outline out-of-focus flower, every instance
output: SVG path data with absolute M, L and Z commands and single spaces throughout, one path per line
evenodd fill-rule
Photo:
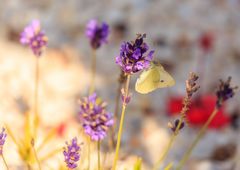
M 77 166 L 77 162 L 79 161 L 80 157 L 80 146 L 77 141 L 77 138 L 76 137 L 72 139 L 70 143 L 66 142 L 66 147 L 64 147 L 63 155 L 64 155 L 65 162 L 68 168 L 71 169 L 75 169 Z
M 2 128 L 2 130 L 0 134 L 0 157 L 3 153 L 3 148 L 7 135 L 5 132 L 5 128 Z
M 111 113 L 106 111 L 106 103 L 102 102 L 102 100 L 101 99 L 97 97 L 96 92 L 88 97 L 83 99 L 80 103 L 80 111 L 79 113 L 81 122 L 86 134 L 90 136 L 92 140 L 97 141 L 102 140 L 107 134 L 108 129 L 112 126 L 114 122 Z
M 61 123 L 57 126 L 57 135 L 61 137 L 63 137 L 64 134 L 67 127 L 66 123 L 63 122 Z
M 211 50 L 213 48 L 214 42 L 214 38 L 213 33 L 209 32 L 204 32 L 204 33 L 200 35 L 199 42 L 199 44 L 203 51 L 207 52 Z
M 98 49 L 103 44 L 107 42 L 107 40 L 109 33 L 109 27 L 104 21 L 101 26 L 99 24 L 98 26 L 98 21 L 94 19 L 93 19 L 89 21 L 86 28 L 86 36 L 90 39 L 90 43 L 93 49 Z
M 168 114 L 172 115 L 170 116 L 175 115 L 180 113 L 183 106 L 183 97 L 181 96 L 174 96 L 170 98 L 167 103 L 167 110 Z
M 37 57 L 41 56 L 43 50 L 46 46 L 48 41 L 48 39 L 44 32 L 41 29 L 40 22 L 37 20 L 33 20 L 24 30 L 21 34 L 20 41 L 23 45 L 28 45 L 32 50 L 35 56 L 36 55 Z
M 215 108 L 217 99 L 216 96 L 210 95 L 205 95 L 194 99 L 190 105 L 188 112 L 186 114 L 186 118 L 189 124 L 193 125 L 194 126 L 200 126 L 204 124 L 207 120 L 211 114 L 214 109 Z M 209 128 L 221 128 L 229 124 L 230 123 L 230 119 L 229 114 L 225 112 L 225 106 L 221 107 L 209 126 Z M 168 113 L 171 115 L 175 115 L 180 113 L 181 109 L 182 103 L 184 99 L 183 97 L 173 97 L 173 98 L 169 100 L 167 107 Z
M 238 88 L 239 87 L 232 87 L 230 86 L 231 78 L 230 76 L 227 81 L 223 82 L 225 81 L 220 80 L 220 83 L 218 89 L 216 93 L 217 99 L 217 107 L 221 107 L 222 103 L 230 98 L 232 98 L 233 97 L 235 93 L 234 94 L 234 90 Z
M 124 42 L 121 46 L 120 51 L 120 55 L 116 57 L 116 62 L 121 68 L 124 72 L 128 74 L 132 74 L 140 71 L 144 69 L 147 69 L 150 65 L 151 60 L 152 62 L 154 50 L 150 50 L 147 54 L 147 52 L 149 49 L 148 45 L 144 42 L 144 38 L 146 37 L 146 34 L 140 35 L 142 34 L 138 34 L 136 40 L 132 42 Z

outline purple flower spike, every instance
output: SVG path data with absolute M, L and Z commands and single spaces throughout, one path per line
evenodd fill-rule
M 71 169 L 75 169 L 77 166 L 77 162 L 79 161 L 80 157 L 80 146 L 77 142 L 77 138 L 76 137 L 72 139 L 70 145 L 67 141 L 66 144 L 68 146 L 64 147 L 63 155 L 64 155 L 65 162 L 68 168 Z
M 102 102 L 102 100 L 101 99 L 97 97 L 96 93 L 95 93 L 90 96 L 86 98 L 83 99 L 80 104 L 80 111 L 79 113 L 81 122 L 86 134 L 90 136 L 92 140 L 97 141 L 101 140 L 106 137 L 108 129 L 112 126 L 114 122 L 111 113 L 106 111 L 106 103 Z
M 97 20 L 93 19 L 89 21 L 86 28 L 86 36 L 89 38 L 90 42 L 91 45 L 93 49 L 99 49 L 102 44 L 107 43 L 107 38 L 109 34 L 109 26 L 105 23 L 103 22 L 101 26 L 99 26 Z
M 6 129 L 2 128 L 2 132 L 0 134 L 0 157 L 3 153 L 3 148 L 7 135 L 5 132 L 5 130 Z
M 148 68 L 153 58 L 154 51 L 152 50 L 147 53 L 147 52 L 149 49 L 148 45 L 144 42 L 144 38 L 147 36 L 145 34 L 141 35 L 142 34 L 138 34 L 136 40 L 132 42 L 124 42 L 121 46 L 120 51 L 120 55 L 116 57 L 116 62 L 126 74 L 132 74 Z
M 220 80 L 220 85 L 219 83 L 218 89 L 216 93 L 217 99 L 217 107 L 220 108 L 222 104 L 222 103 L 231 98 L 235 95 L 235 92 L 238 87 L 237 86 L 233 87 L 231 87 L 231 77 L 228 77 L 227 81 Z
M 41 30 L 40 22 L 37 20 L 33 20 L 24 30 L 21 34 L 20 41 L 23 45 L 28 45 L 32 50 L 35 56 L 40 57 L 44 48 L 46 47 L 48 40 L 48 39 L 44 32 L 42 31 Z

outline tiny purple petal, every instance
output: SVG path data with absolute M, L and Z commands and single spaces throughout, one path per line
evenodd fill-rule
M 121 91 L 121 97 L 122 101 L 124 104 L 128 104 L 130 102 L 132 94 L 127 94 L 123 91 L 125 90 L 123 88 Z
M 150 61 L 154 60 L 153 59 L 154 50 L 151 50 L 146 58 L 147 59 Z
M 5 132 L 5 128 L 2 128 L 2 130 L 0 134 L 0 157 L 3 153 L 3 147 L 6 140 L 7 134 Z
M 141 49 L 137 48 L 133 53 L 133 58 L 137 60 L 140 59 L 141 55 Z

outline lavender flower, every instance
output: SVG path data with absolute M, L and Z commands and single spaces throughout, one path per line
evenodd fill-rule
M 98 21 L 94 19 L 93 19 L 89 21 L 86 28 L 86 36 L 90 39 L 90 43 L 93 49 L 97 49 L 103 44 L 107 42 L 107 38 L 109 33 L 109 27 L 104 21 L 101 26 L 98 25 Z
M 48 39 L 44 32 L 42 30 L 41 32 L 40 22 L 37 20 L 33 20 L 24 30 L 21 34 L 20 41 L 23 45 L 28 45 L 32 50 L 35 56 L 36 55 L 37 57 L 41 56 L 43 50 L 46 46 L 48 41 Z
M 3 153 L 3 146 L 5 142 L 7 135 L 5 132 L 5 128 L 2 128 L 2 132 L 0 134 L 0 157 Z
M 232 87 L 230 86 L 231 78 L 230 76 L 227 81 L 223 82 L 225 81 L 221 80 L 220 79 L 220 83 L 218 89 L 216 93 L 217 97 L 217 107 L 221 107 L 222 103 L 230 98 L 232 98 L 234 96 L 235 92 L 235 90 L 239 87 L 235 86 L 237 87 Z
M 182 123 L 179 125 L 180 121 L 181 120 L 177 119 L 173 122 L 175 123 L 173 124 L 170 122 L 168 122 L 168 127 L 175 133 L 177 133 L 177 129 L 180 130 L 183 128 L 184 128 L 185 124 L 184 122 L 180 122 Z M 179 126 L 179 129 L 178 127 Z
M 144 42 L 144 38 L 146 37 L 146 34 L 140 35 L 142 34 L 138 34 L 136 40 L 133 42 L 124 42 L 121 46 L 120 51 L 120 55 L 116 57 L 116 62 L 121 68 L 124 72 L 128 74 L 132 74 L 147 68 L 150 66 L 150 65 L 151 60 L 152 62 L 154 50 L 150 50 L 147 54 L 147 52 L 149 49 L 148 45 Z
M 81 100 L 80 107 L 80 113 L 79 111 L 81 122 L 86 134 L 90 136 L 92 140 L 97 141 L 102 140 L 107 134 L 107 130 L 112 126 L 114 122 L 111 113 L 106 111 L 105 108 L 106 108 L 106 104 L 105 103 L 101 101 L 101 99 L 97 97 L 96 93 L 95 93 L 86 98 L 84 98 L 82 102 Z
M 80 147 L 77 142 L 77 138 L 76 137 L 72 139 L 70 145 L 67 141 L 66 144 L 68 146 L 64 147 L 64 149 L 63 153 L 65 160 L 65 162 L 66 164 L 69 169 L 73 169 L 77 167 L 77 162 L 79 161 L 80 157 Z

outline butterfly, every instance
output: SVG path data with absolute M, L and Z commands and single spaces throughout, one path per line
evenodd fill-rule
M 142 72 L 140 76 L 137 80 L 135 86 L 135 90 L 140 93 L 142 94 L 146 94 L 155 90 L 159 88 L 171 87 L 171 86 L 175 85 L 175 81 L 171 75 L 166 71 L 160 63 L 151 63 L 151 64 L 150 68 Z

